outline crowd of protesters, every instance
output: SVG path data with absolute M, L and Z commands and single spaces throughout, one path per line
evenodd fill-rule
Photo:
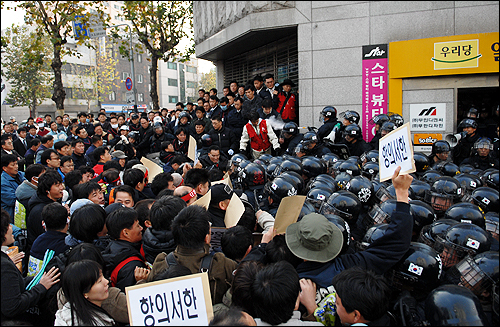
M 214 315 L 209 325 L 365 325 L 394 326 L 491 325 L 499 323 L 499 152 L 498 106 L 494 111 L 495 121 L 473 107 L 458 125 L 455 145 L 441 139 L 433 144 L 430 156 L 414 151 L 415 173 L 401 175 L 399 166 L 390 180 L 379 182 L 378 140 L 405 123 L 399 114 L 381 114 L 371 118 L 377 134 L 370 140 L 364 140 L 357 111 L 338 112 L 334 106 L 326 106 L 321 112 L 322 126 L 302 130 L 298 125 L 298 94 L 291 91 L 295 85 L 289 78 L 278 85 L 271 74 L 256 77 L 244 86 L 233 80 L 219 95 L 217 89 L 199 90 L 198 103 L 177 103 L 175 111 L 108 113 L 70 115 L 29 118 L 21 128 L 13 118 L 2 126 L 1 227 L 1 315 L 2 325 L 130 325 L 125 287 L 207 271 Z M 298 219 L 281 234 L 277 233 L 273 223 L 282 199 L 296 195 L 307 196 Z M 225 216 L 234 193 L 246 207 L 236 226 L 225 226 Z M 141 160 L 145 156 L 164 171 L 153 176 Z M 210 191 L 208 208 L 192 204 Z M 196 142 L 196 158 L 190 158 L 190 142 Z M 224 229 L 222 234 L 211 234 L 215 227 Z M 232 183 L 214 183 L 226 177 Z

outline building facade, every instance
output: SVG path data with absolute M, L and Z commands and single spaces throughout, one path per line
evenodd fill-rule
M 370 132 L 364 137 L 370 140 L 373 127 L 368 121 L 377 113 L 392 112 L 401 114 L 407 123 L 413 121 L 412 134 L 417 140 L 435 139 L 456 131 L 458 123 L 470 107 L 485 107 L 491 118 L 498 104 L 499 78 L 498 61 L 499 1 L 434 1 L 412 2 L 356 1 L 194 1 L 194 21 L 196 57 L 213 61 L 217 68 L 217 88 L 221 88 L 234 78 L 243 85 L 256 74 L 274 73 L 277 83 L 288 77 L 297 84 L 299 103 L 299 121 L 301 126 L 319 126 L 321 108 L 332 104 L 338 111 L 355 110 L 362 116 L 360 126 Z M 367 77 L 367 54 L 378 46 L 385 51 L 386 65 L 382 71 L 385 79 L 378 78 L 386 94 L 374 95 Z M 429 114 L 440 117 L 419 118 L 418 112 L 433 107 L 437 108 Z M 431 143 L 416 142 L 425 152 Z M 379 108 L 373 109 L 372 96 L 377 97 Z M 472 51 L 457 53 L 456 49 L 463 50 L 470 46 Z M 449 51 L 449 56 L 442 55 L 444 49 Z M 450 63 L 464 60 L 465 64 Z M 431 124 L 423 119 L 432 118 Z

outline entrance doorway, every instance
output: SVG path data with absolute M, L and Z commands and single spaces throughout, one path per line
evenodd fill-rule
M 476 108 L 479 112 L 479 117 L 477 118 L 478 126 L 478 134 L 490 138 L 492 141 L 496 136 L 496 127 L 499 123 L 499 119 L 497 107 L 499 106 L 499 87 L 481 87 L 479 88 L 460 88 L 456 90 L 458 91 L 457 98 L 457 125 L 463 119 L 467 117 L 467 114 L 470 108 Z

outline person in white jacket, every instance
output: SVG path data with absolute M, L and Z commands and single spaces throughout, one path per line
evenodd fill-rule
M 253 159 L 258 159 L 263 153 L 271 154 L 271 145 L 276 151 L 280 146 L 279 141 L 271 126 L 268 126 L 267 121 L 260 118 L 258 113 L 256 111 L 252 111 L 249 115 L 250 121 L 245 125 L 240 142 L 240 152 L 244 152 L 249 141 Z

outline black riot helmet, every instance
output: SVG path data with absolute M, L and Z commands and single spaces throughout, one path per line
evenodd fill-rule
M 421 243 L 426 244 L 433 247 L 436 241 L 437 235 L 440 235 L 451 226 L 459 223 L 455 220 L 447 219 L 439 219 L 428 225 L 424 226 L 421 231 L 419 237 L 417 241 Z
M 335 175 L 335 182 L 339 190 L 345 190 L 347 183 L 354 177 L 346 172 L 341 172 Z
M 344 137 L 347 136 L 353 137 L 355 139 L 361 139 L 362 137 L 362 131 L 360 126 L 356 124 L 352 124 L 345 127 L 342 133 L 343 133 Z
M 432 185 L 430 190 L 426 192 L 425 197 L 425 202 L 429 203 L 433 208 L 437 214 L 442 213 L 448 209 L 452 204 L 460 201 L 463 195 L 463 190 L 459 182 L 455 179 L 451 177 L 447 176 L 443 176 L 436 179 Z
M 361 174 L 361 170 L 358 164 L 353 160 L 346 160 L 339 165 L 336 171 L 336 175 L 342 172 L 345 172 L 352 176 L 358 176 Z
M 475 119 L 479 118 L 479 113 L 478 109 L 477 109 L 473 107 L 471 107 L 467 113 L 467 117 L 472 118 L 477 118 Z
M 413 159 L 414 157 L 415 166 L 417 175 L 421 176 L 422 175 L 429 169 L 429 161 L 426 155 L 421 152 L 414 152 Z
M 483 229 L 475 224 L 467 223 L 458 223 L 446 229 L 441 235 L 437 235 L 434 247 L 440 254 L 444 267 L 449 268 L 457 263 L 464 258 L 468 254 L 473 256 L 480 253 L 490 250 L 491 244 L 491 236 Z
M 363 165 L 362 169 L 361 174 L 371 180 L 372 180 L 375 175 L 379 172 L 379 164 L 374 162 L 367 162 L 367 163 Z
M 336 191 L 336 183 L 334 177 L 331 176 L 327 174 L 320 174 L 314 178 L 314 182 L 319 181 L 323 181 L 327 183 L 332 186 L 332 192 Z M 311 186 L 309 189 L 312 188 Z
M 475 119 L 467 118 L 461 121 L 459 125 L 460 126 L 463 128 L 471 127 L 475 129 L 477 129 L 478 125 Z
M 500 208 L 499 209 L 500 204 L 499 199 L 499 191 L 490 187 L 483 186 L 475 189 L 470 195 L 465 195 L 463 201 L 465 202 L 469 202 L 473 203 L 477 205 L 485 212 L 493 211 L 498 213 Z
M 471 173 L 469 172 L 475 169 L 471 164 L 464 164 L 462 163 L 459 167 L 460 172 L 463 173 Z
M 283 178 L 289 182 L 294 186 L 297 191 L 298 194 L 304 194 L 305 188 L 305 183 L 301 175 L 293 171 L 287 171 L 282 173 L 277 177 L 279 177 Z
M 394 113 L 390 115 L 389 116 L 390 121 L 394 123 L 397 126 L 395 127 L 400 127 L 404 124 L 404 120 L 402 116 L 399 114 Z
M 191 122 L 192 117 L 190 113 L 187 111 L 183 111 L 179 114 L 178 118 L 180 123 L 181 118 L 187 118 L 189 123 L 190 120 Z
M 279 165 L 278 163 L 270 163 L 266 168 L 266 173 L 269 181 L 275 178 L 274 176 L 274 172 Z
M 443 176 L 443 174 L 435 170 L 428 170 L 423 174 L 421 175 L 420 180 L 425 182 L 432 186 L 436 179 Z
M 365 228 L 368 228 L 375 224 L 388 223 L 390 222 L 392 213 L 396 208 L 397 200 L 394 199 L 390 199 L 382 203 L 373 205 L 371 209 L 368 213 L 369 214 L 364 216 L 362 223 Z
M 444 175 L 442 176 L 447 176 L 454 177 L 459 174 L 460 174 L 459 168 L 455 163 L 446 161 L 440 161 L 432 165 L 431 169 L 438 171 Z
M 370 123 L 372 123 L 379 126 L 379 127 L 383 125 L 383 123 L 384 123 L 390 120 L 389 116 L 386 114 L 381 114 L 374 116 L 370 121 Z
M 499 189 L 500 185 L 500 177 L 499 170 L 495 170 L 488 174 L 483 174 L 482 178 L 483 178 L 485 184 L 489 187 L 495 189 Z
M 339 255 L 346 253 L 348 249 L 350 244 L 351 238 L 350 228 L 346 221 L 339 216 L 337 215 L 328 214 L 323 216 L 328 220 L 334 224 L 341 230 L 343 237 L 343 245 Z
M 485 213 L 485 230 L 491 234 L 493 238 L 499 239 L 498 238 L 500 231 L 499 214 L 495 212 L 489 212 Z
M 446 141 L 444 140 L 438 140 L 432 144 L 431 155 L 432 156 L 439 153 L 444 153 L 448 152 L 448 154 L 451 150 L 450 144 Z
M 468 173 L 474 175 L 481 177 L 483 175 L 484 171 L 482 169 L 478 169 L 476 168 L 472 170 Z
M 387 187 L 387 191 L 391 196 L 394 199 L 396 199 L 396 192 L 395 188 L 393 184 L 392 184 Z M 408 196 L 411 200 L 415 199 L 415 195 L 411 187 L 410 189 L 409 187 L 408 192 Z
M 310 202 L 304 201 L 304 203 L 301 209 L 301 211 L 297 220 L 298 221 L 299 221 L 305 216 L 311 213 L 317 213 L 317 210 L 316 212 L 315 208 Z
M 239 174 L 242 183 L 245 188 L 250 188 L 259 186 L 263 187 L 267 181 L 266 174 L 264 167 L 256 163 L 247 164 Z
M 319 139 L 317 133 L 313 131 L 309 131 L 305 133 L 301 142 L 306 149 L 309 149 L 311 144 L 314 143 L 318 143 L 319 141 Z
M 305 202 L 306 201 L 312 204 L 317 212 L 320 212 L 322 206 L 324 202 L 326 202 L 331 195 L 333 193 L 323 188 L 314 188 L 308 191 Z
M 309 178 L 313 178 L 321 174 L 325 174 L 327 172 L 327 168 L 325 164 L 320 158 L 308 156 L 304 156 L 306 157 L 302 157 L 302 161 L 303 175 L 304 175 Z
M 340 158 L 336 155 L 332 153 L 327 153 L 322 156 L 322 158 L 326 163 L 327 169 L 327 173 L 330 174 L 332 173 L 332 168 L 334 163 L 338 161 Z
M 282 131 L 284 133 L 286 133 L 292 136 L 294 136 L 298 134 L 299 133 L 298 126 L 295 122 L 288 122 L 284 124 Z
M 327 106 L 322 109 L 321 114 L 324 118 L 331 119 L 336 119 L 337 115 L 337 110 L 335 107 L 331 106 Z
M 424 300 L 429 293 L 439 285 L 440 280 L 442 273 L 442 265 L 441 260 L 437 252 L 432 248 L 425 244 L 415 242 L 411 242 L 407 252 L 403 256 L 398 263 L 395 264 L 389 273 L 393 287 L 401 291 L 406 290 L 419 301 Z
M 367 230 L 361 241 L 356 243 L 356 247 L 360 250 L 362 251 L 364 250 L 374 242 L 379 239 L 384 235 L 387 230 L 389 226 L 389 224 L 385 223 L 380 223 L 382 224 L 378 224 L 374 225 L 367 229 Z
M 380 132 L 386 132 L 386 134 L 387 134 L 397 129 L 397 127 L 394 122 L 388 121 L 387 120 L 380 128 Z
M 335 214 L 339 216 L 345 220 L 349 223 L 355 223 L 361 210 L 361 201 L 353 193 L 346 190 L 341 190 L 332 194 L 324 204 L 321 211 L 322 214 Z
M 379 151 L 377 150 L 370 150 L 368 151 L 363 153 L 360 157 L 361 164 L 363 165 L 369 162 L 371 162 L 378 163 L 379 155 Z
M 261 154 L 259 158 L 258 159 L 263 161 L 267 166 L 272 158 L 273 160 L 273 156 L 269 154 Z
M 280 176 L 279 175 L 283 172 L 289 171 L 293 171 L 301 175 L 303 174 L 303 168 L 301 163 L 298 163 L 294 160 L 286 159 L 275 169 L 274 173 L 274 177 Z
M 270 197 L 273 201 L 273 203 L 279 204 L 284 197 L 292 196 L 297 195 L 297 191 L 295 187 L 289 182 L 284 178 L 278 177 L 273 180 L 266 183 L 265 188 L 265 194 Z
M 281 164 L 281 162 L 285 160 L 283 157 L 272 157 L 274 158 L 270 159 L 268 165 L 273 164 L 279 164 L 277 165 Z
M 483 212 L 477 205 L 470 203 L 465 202 L 461 202 L 453 205 L 447 209 L 443 217 L 445 219 L 452 219 L 458 221 L 456 222 L 470 223 L 474 224 L 484 229 L 485 229 L 485 217 Z
M 413 232 L 417 235 L 419 235 L 421 230 L 424 226 L 432 224 L 436 218 L 434 211 L 430 205 L 420 200 L 413 200 L 409 202 L 410 206 L 410 211 L 413 218 L 414 225 L 413 226 Z
M 466 193 L 466 194 L 470 194 L 477 188 L 482 186 L 483 184 L 481 180 L 478 176 L 472 175 L 468 173 L 461 173 L 453 177 L 457 180 L 458 180 L 462 187 Z
M 200 141 L 201 147 L 206 148 L 210 147 L 213 143 L 213 141 L 210 135 L 208 134 L 203 134 L 200 139 Z
M 337 186 L 329 181 L 325 180 L 313 180 L 309 182 L 307 186 L 307 190 L 308 192 L 316 188 L 320 188 L 325 190 L 331 193 L 337 191 Z
M 431 186 L 427 183 L 413 178 L 410 188 L 413 192 L 414 196 L 414 200 L 419 200 L 424 201 L 426 191 L 430 191 Z
M 368 204 L 373 194 L 374 196 L 373 186 L 372 182 L 367 178 L 363 176 L 354 176 L 346 185 L 346 189 L 356 195 L 362 203 Z
M 488 321 L 481 304 L 476 295 L 468 289 L 457 285 L 448 284 L 439 286 L 432 291 L 426 299 L 425 304 L 425 315 L 428 325 L 433 326 L 488 326 Z
M 460 262 L 451 268 L 448 273 L 451 277 L 450 279 L 458 281 L 460 286 L 463 286 L 471 290 L 476 296 L 480 297 L 485 290 L 491 293 L 491 287 L 499 282 L 499 251 L 487 251 L 482 253 L 473 256 L 467 256 Z
M 352 110 L 349 110 L 343 113 L 343 119 L 349 120 L 350 124 L 358 124 L 360 120 L 360 116 L 357 112 Z

